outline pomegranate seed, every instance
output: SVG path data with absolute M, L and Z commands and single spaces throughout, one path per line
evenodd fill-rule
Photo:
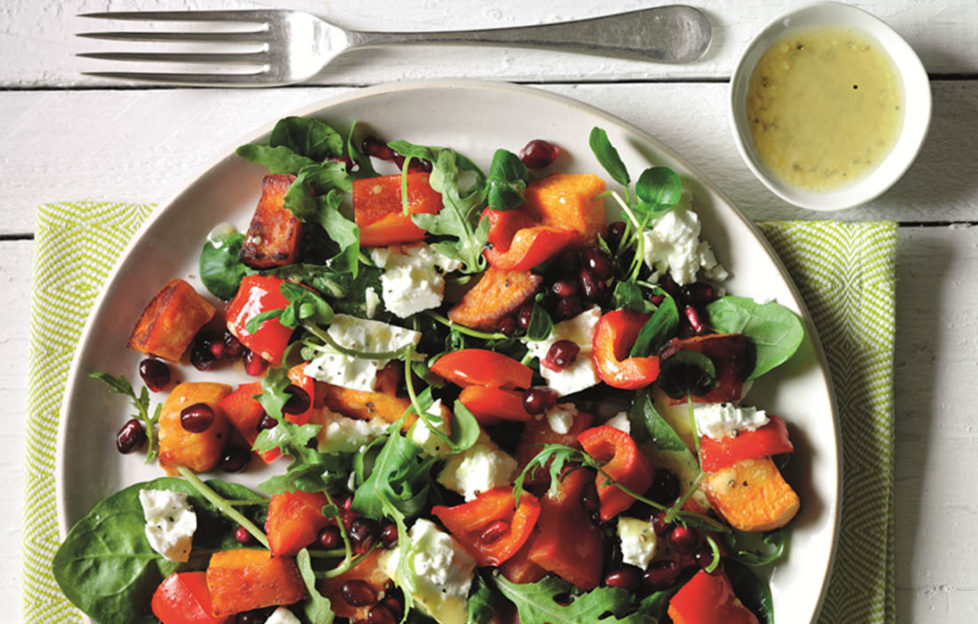
M 146 439 L 146 435 L 145 430 L 141 422 L 134 418 L 127 421 L 118 432 L 116 436 L 116 447 L 119 452 L 123 454 L 129 454 L 142 446 Z
M 333 497 L 333 500 L 336 505 L 342 509 L 347 510 L 351 508 L 353 500 L 353 496 L 348 493 L 343 493 Z
M 396 547 L 398 543 L 398 529 L 396 524 L 390 523 L 383 528 L 380 534 L 380 538 L 382 543 L 385 548 L 390 549 Z
M 234 473 L 243 471 L 247 466 L 251 457 L 249 450 L 239 446 L 231 446 L 224 451 L 221 463 L 222 468 L 225 472 Z
M 319 543 L 325 550 L 332 550 L 338 548 L 342 543 L 342 538 L 341 533 L 338 527 L 332 525 L 324 527 L 319 533 L 318 538 Z
M 376 541 L 380 532 L 377 522 L 371 519 L 362 517 L 358 517 L 352 521 L 349 530 L 349 535 L 352 546 L 357 553 L 365 553 Z
M 267 616 L 264 610 L 254 610 L 238 613 L 235 617 L 235 624 L 262 624 L 267 620 Z
M 171 375 L 170 367 L 165 363 L 159 360 L 152 358 L 148 358 L 141 361 L 138 368 L 140 376 L 148 388 L 154 392 L 159 392 L 166 388 L 170 381 Z
M 666 511 L 658 511 L 652 515 L 651 522 L 653 530 L 657 536 L 663 536 L 669 533 L 672 525 L 665 521 Z
M 397 624 L 398 620 L 384 604 L 376 604 L 369 610 L 367 620 L 369 624 Z
M 612 587 L 618 587 L 633 592 L 637 590 L 642 581 L 643 573 L 639 568 L 629 565 L 625 566 L 606 575 L 604 581 L 605 585 Z
M 627 225 L 622 221 L 614 222 L 608 225 L 605 239 L 609 247 L 616 248 L 621 242 Z
M 649 296 L 649 300 L 653 305 L 658 306 L 662 304 L 665 299 L 665 295 L 659 294 L 653 294 Z
M 256 428 L 259 432 L 268 429 L 272 429 L 276 427 L 279 422 L 267 414 L 262 414 L 262 415 L 257 424 Z
M 604 299 L 607 293 L 607 286 L 592 270 L 584 269 L 580 272 L 579 279 L 583 296 L 586 300 L 591 301 L 598 302 Z
M 285 392 L 290 395 L 282 409 L 284 413 L 293 415 L 302 414 L 309 410 L 311 406 L 311 400 L 308 393 L 300 387 L 294 384 L 290 384 L 286 387 Z
M 575 295 L 579 292 L 579 286 L 576 281 L 569 279 L 563 279 L 554 283 L 552 287 L 552 292 L 557 296 L 562 298 Z
M 714 555 L 712 548 L 706 546 L 697 550 L 694 556 L 697 564 L 703 569 L 705 569 L 713 563 Z
M 597 516 L 599 514 L 600 506 L 600 502 L 595 483 L 592 481 L 586 484 L 580 493 L 580 501 L 583 508 L 593 517 Z
M 587 248 L 583 253 L 584 266 L 592 272 L 598 280 L 604 280 L 613 276 L 614 272 L 614 268 L 612 260 L 603 252 L 596 248 Z
M 209 429 L 215 419 L 215 415 L 213 409 L 208 405 L 204 403 L 195 403 L 181 410 L 180 420 L 182 428 L 191 433 L 201 433 Z
M 391 579 L 387 579 L 384 583 L 383 590 L 385 596 L 389 596 L 395 591 L 396 587 L 394 583 Z
M 517 319 L 513 316 L 504 317 L 499 323 L 498 331 L 506 336 L 511 337 L 515 335 L 519 328 Z
M 696 308 L 691 305 L 687 305 L 684 309 L 684 314 L 689 325 L 695 334 L 702 334 L 705 330 L 705 326 L 701 321 L 699 313 Z
M 489 524 L 483 531 L 480 536 L 481 541 L 487 544 L 491 544 L 504 536 L 509 529 L 509 523 L 502 520 L 498 520 Z
M 711 285 L 701 282 L 696 282 L 683 287 L 682 291 L 685 298 L 690 304 L 701 305 L 711 302 L 715 299 L 715 293 L 714 289 Z
M 225 346 L 224 353 L 224 357 L 231 361 L 239 360 L 244 354 L 246 349 L 244 346 L 230 331 L 226 330 L 223 337 L 223 341 Z
M 366 155 L 387 161 L 393 161 L 395 157 L 396 152 L 391 148 L 377 138 L 372 136 L 364 137 L 361 146 L 361 151 Z
M 388 594 L 381 602 L 396 618 L 400 618 L 403 613 L 403 605 L 400 599 L 389 594 L 394 590 L 393 583 L 391 583 L 391 588 L 387 589 L 385 584 L 385 593 Z
M 263 375 L 268 366 L 267 362 L 253 351 L 249 350 L 244 353 L 244 365 L 246 373 L 254 377 L 259 377 Z
M 372 605 L 377 602 L 377 593 L 369 584 L 362 580 L 351 580 L 344 583 L 341 588 L 341 593 L 343 597 L 350 605 L 358 607 Z
M 211 347 L 214 341 L 215 337 L 211 332 L 200 332 L 195 339 L 191 348 L 190 360 L 192 365 L 198 370 L 203 371 L 207 371 L 214 367 L 218 358 L 215 357 Z
M 656 468 L 654 472 L 653 482 L 647 495 L 654 501 L 664 505 L 669 504 L 676 500 L 680 494 L 680 484 L 678 476 L 670 470 L 660 468 Z
M 222 338 L 221 340 L 215 340 L 209 343 L 209 348 L 212 354 L 216 360 L 220 359 L 224 356 L 225 350 L 225 345 Z
M 660 561 L 653 563 L 645 573 L 644 578 L 644 585 L 648 591 L 656 591 L 667 588 L 675 582 L 679 575 L 680 571 L 679 567 L 675 562 L 669 561 Z
M 575 317 L 583 311 L 583 304 L 580 298 L 576 296 L 571 296 L 558 300 L 555 310 L 555 314 L 561 321 Z
M 533 307 L 533 302 L 527 302 L 518 309 L 517 316 L 517 321 L 519 328 L 525 331 L 529 326 L 532 317 Z
M 569 340 L 558 340 L 552 344 L 545 358 L 541 361 L 541 365 L 555 372 L 559 372 L 565 369 L 569 366 L 574 363 L 581 348 L 575 343 Z
M 676 552 L 682 554 L 688 554 L 694 552 L 699 542 L 699 534 L 695 530 L 680 525 L 675 527 L 669 535 L 669 542 Z
M 556 399 L 552 391 L 548 388 L 536 387 L 527 389 L 523 394 L 523 406 L 526 411 L 531 414 L 542 414 L 556 403 Z
M 547 166 L 553 163 L 559 156 L 561 152 L 560 147 L 548 141 L 537 139 L 529 142 L 520 152 L 520 159 L 528 169 L 539 169 Z
M 424 173 L 431 172 L 432 166 L 430 162 L 422 159 L 413 158 L 410 162 L 407 170 L 411 173 Z M 397 167 L 403 169 L 405 157 L 395 151 L 393 160 Z
M 237 542 L 242 544 L 246 544 L 250 543 L 252 539 L 252 535 L 242 526 L 238 526 L 235 530 L 234 534 L 234 538 Z
M 562 275 L 571 277 L 575 276 L 580 268 L 580 257 L 578 251 L 569 249 L 564 251 L 558 258 L 556 267 Z

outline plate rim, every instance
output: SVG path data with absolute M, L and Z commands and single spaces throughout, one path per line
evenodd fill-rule
M 839 538 L 843 490 L 843 463 L 838 406 L 827 359 L 811 314 L 805 301 L 787 268 L 770 243 L 753 222 L 748 219 L 732 200 L 695 166 L 675 151 L 635 124 L 595 106 L 565 95 L 534 87 L 498 81 L 471 79 L 440 78 L 411 80 L 380 84 L 336 94 L 296 108 L 285 116 L 309 116 L 351 101 L 403 92 L 436 89 L 450 90 L 503 91 L 546 100 L 596 116 L 635 136 L 682 165 L 697 182 L 713 193 L 750 232 L 759 243 L 784 279 L 801 313 L 802 320 L 810 337 L 818 370 L 828 394 L 835 454 L 836 481 L 833 485 L 835 496 L 825 513 L 831 513 L 832 535 L 830 550 L 824 570 L 820 570 L 821 584 L 817 602 L 810 621 L 815 623 L 823 609 L 831 572 L 835 563 Z M 81 355 L 93 337 L 94 325 L 105 304 L 108 289 L 102 287 L 93 301 L 73 353 L 58 411 L 58 424 L 54 463 L 55 499 L 59 538 L 63 542 L 69 530 L 65 513 L 66 497 L 64 482 L 67 419 L 71 390 L 79 381 Z M 235 156 L 230 142 L 219 148 L 213 158 L 199 166 L 174 186 L 174 191 L 160 201 L 131 238 L 106 276 L 103 285 L 113 282 L 135 247 L 142 242 L 153 225 L 171 210 L 172 206 L 213 171 Z M 252 142 L 271 132 L 277 120 L 264 123 L 235 140 L 234 146 Z

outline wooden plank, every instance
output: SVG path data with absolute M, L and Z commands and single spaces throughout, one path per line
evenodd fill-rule
M 299 88 L 272 90 L 176 90 L 0 92 L 0 119 L 4 120 L 0 141 L 0 171 L 15 172 L 5 177 L 5 210 L 0 211 L 0 235 L 32 232 L 34 207 L 46 201 L 89 199 L 129 201 L 160 201 L 188 181 L 188 177 L 222 154 L 230 153 L 240 136 L 295 109 L 342 92 L 340 88 Z M 736 152 L 727 121 L 726 84 L 694 83 L 547 85 L 547 89 L 598 106 L 652 133 L 683 156 L 728 194 L 752 219 L 832 218 L 845 219 L 891 219 L 905 221 L 978 221 L 978 185 L 973 174 L 978 155 L 978 80 L 933 82 L 935 114 L 927 142 L 913 167 L 893 189 L 867 206 L 837 213 L 816 213 L 792 207 L 768 192 L 752 175 Z
M 219 3 L 196 0 L 167 1 L 119 0 L 108 6 L 102 0 L 82 0 L 66 10 L 61 4 L 26 0 L 6 0 L 3 11 L 4 27 L 0 42 L 0 85 L 11 87 L 65 87 L 119 84 L 80 75 L 79 71 L 105 70 L 109 63 L 73 57 L 76 52 L 118 50 L 118 43 L 77 40 L 73 33 L 125 27 L 78 18 L 73 14 L 89 11 L 261 7 L 305 9 L 346 27 L 367 30 L 409 31 L 503 27 L 538 24 L 604 15 L 647 7 L 650 3 L 639 0 L 607 0 L 601 3 L 573 0 L 560 3 L 496 0 L 490 4 L 466 2 L 410 0 L 353 0 L 325 5 L 319 0 L 259 0 Z M 704 0 L 696 5 L 707 13 L 714 27 L 714 44 L 702 60 L 686 65 L 665 65 L 549 52 L 459 47 L 446 50 L 430 47 L 362 50 L 339 57 L 314 83 L 328 85 L 356 85 L 428 77 L 469 77 L 531 82 L 727 78 L 749 40 L 786 10 L 782 4 L 755 0 Z M 978 6 L 971 0 L 950 0 L 937 5 L 916 0 L 863 0 L 859 5 L 892 25 L 918 51 L 930 73 L 978 74 Z

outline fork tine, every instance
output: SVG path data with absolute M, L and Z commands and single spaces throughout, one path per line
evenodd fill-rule
M 207 21 L 242 21 L 263 22 L 275 16 L 278 12 L 271 10 L 217 10 L 215 11 L 170 11 L 100 12 L 80 14 L 77 17 L 103 19 L 158 21 L 180 21 L 184 22 Z
M 209 86 L 220 85 L 245 87 L 250 86 L 272 86 L 276 84 L 286 84 L 263 79 L 264 70 L 255 72 L 243 73 L 164 73 L 142 72 L 82 72 L 83 75 L 114 79 L 118 79 L 161 84 L 197 86 Z
M 138 53 L 116 52 L 97 52 L 93 53 L 78 53 L 78 57 L 115 61 L 138 61 L 184 63 L 206 63 L 259 64 L 268 62 L 268 55 L 264 52 L 234 53 L 160 53 L 148 52 Z
M 266 30 L 238 32 L 96 32 L 78 33 L 77 36 L 90 39 L 120 41 L 134 41 L 161 42 L 165 41 L 188 42 L 260 42 L 268 35 Z

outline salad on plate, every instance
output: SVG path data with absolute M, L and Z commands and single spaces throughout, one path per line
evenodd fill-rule
M 600 175 L 563 173 L 560 146 L 537 138 L 517 153 L 498 149 L 487 172 L 455 149 L 379 140 L 354 124 L 346 137 L 319 119 L 291 117 L 279 121 L 265 143 L 241 146 L 238 155 L 269 169 L 247 230 L 217 223 L 200 250 L 198 285 L 174 275 L 136 318 L 127 347 L 141 353 L 139 392 L 121 371 L 90 373 L 111 391 L 128 397 L 136 412 L 114 439 L 119 453 L 142 452 L 166 474 L 109 495 L 73 526 L 53 560 L 54 575 L 68 598 L 96 622 L 382 624 L 402 622 L 473 623 L 772 623 L 775 614 L 764 570 L 781 558 L 800 499 L 781 474 L 793 451 L 786 420 L 750 402 L 752 381 L 792 358 L 805 336 L 800 318 L 774 301 L 760 302 L 724 292 L 726 272 L 701 234 L 694 198 L 671 168 L 652 165 L 633 178 L 601 127 L 589 134 L 593 156 L 616 186 L 610 190 Z M 181 380 L 191 365 L 203 374 L 222 367 L 239 370 L 240 384 Z M 242 484 L 241 472 L 266 476 L 255 489 Z

